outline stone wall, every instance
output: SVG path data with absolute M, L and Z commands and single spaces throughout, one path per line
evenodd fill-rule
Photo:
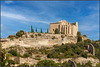
M 95 67 L 98 62 L 99 64 L 99 59 L 89 58 L 77 57 L 79 58 L 69 58 L 61 59 L 59 62 L 59 59 L 54 58 L 56 59 L 50 58 L 46 58 L 46 57 L 43 59 L 40 60 L 52 60 L 56 63 L 62 63 L 66 61 L 70 63 L 72 63 L 70 64 L 74 66 L 72 67 L 77 67 L 76 64 L 77 63 L 84 64 L 88 62 L 89 61 L 91 61 L 93 67 Z M 36 64 L 40 61 L 32 58 L 27 58 L 15 57 L 11 57 L 8 59 L 11 59 L 15 61 L 15 62 L 19 62 L 19 64 L 29 63 L 27 64 L 31 65 Z
M 61 45 L 63 43 L 76 43 L 77 41 L 77 37 L 75 37 L 67 36 L 63 34 L 64 35 L 60 34 L 47 34 L 43 33 L 39 34 L 41 33 L 37 33 L 31 34 L 33 33 L 28 33 L 26 38 L 24 34 L 22 37 L 22 38 L 11 40 L 10 40 L 6 42 L 1 46 L 4 48 L 8 48 L 8 47 L 17 45 L 25 47 L 37 47 L 46 46 L 51 47 L 53 45 L 57 45 L 55 44 Z M 35 36 L 32 38 L 31 35 Z M 63 36 L 63 37 L 62 38 L 62 36 Z
M 59 24 L 55 24 L 57 23 L 53 24 L 55 23 L 51 24 L 50 25 L 49 33 L 55 33 L 55 29 L 58 29 Z

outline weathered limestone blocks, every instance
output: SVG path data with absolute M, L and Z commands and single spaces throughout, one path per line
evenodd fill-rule
M 56 44 L 61 45 L 63 43 L 77 43 L 77 38 L 76 37 L 66 36 L 64 33 L 62 37 L 62 34 L 52 34 L 38 33 L 33 33 L 35 34 L 32 33 L 25 33 L 25 35 L 24 35 L 21 37 L 17 39 L 15 39 L 12 41 L 10 40 L 4 43 L 3 42 L 3 46 L 2 44 L 3 48 L 7 48 L 11 46 L 16 46 L 17 45 L 25 47 L 36 47 L 47 46 L 51 46 Z M 27 37 L 26 38 L 26 34 L 29 36 Z M 31 37 L 32 34 L 34 37 Z
M 76 58 L 73 60 L 77 63 L 84 64 L 90 61 L 91 61 L 92 65 L 92 66 L 96 66 L 97 63 L 99 63 L 99 59 L 95 59 L 90 57 L 87 58 L 80 57 Z

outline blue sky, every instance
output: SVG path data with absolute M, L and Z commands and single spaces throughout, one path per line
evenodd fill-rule
M 49 30 L 49 24 L 52 23 L 57 22 L 61 20 L 65 20 L 70 22 L 71 23 L 78 22 L 79 27 L 79 31 L 83 34 L 82 35 L 86 34 L 88 37 L 89 38 L 93 40 L 98 40 L 99 38 L 99 1 L 2 1 L 1 4 L 1 36 L 2 38 L 6 38 L 9 35 L 13 34 L 15 35 L 17 31 L 22 30 L 30 32 L 31 26 L 32 25 L 35 31 L 36 27 L 37 28 L 39 33 L 41 28 L 42 28 L 45 33 L 48 27 Z

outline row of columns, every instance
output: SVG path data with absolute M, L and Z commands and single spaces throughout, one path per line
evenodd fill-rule
M 60 28 L 59 29 L 60 29 L 60 32 L 62 32 L 63 31 L 65 34 L 71 34 L 71 26 L 70 25 L 60 25 Z M 63 30 L 64 30 L 64 31 Z

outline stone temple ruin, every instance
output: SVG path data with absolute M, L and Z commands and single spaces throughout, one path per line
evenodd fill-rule
M 70 22 L 66 22 L 66 20 L 61 20 L 63 21 L 60 21 L 56 23 L 51 23 L 50 26 L 49 33 L 55 33 L 55 29 L 58 29 L 60 33 L 62 32 L 69 36 L 77 36 L 78 28 L 78 22 L 77 22 L 70 24 Z

